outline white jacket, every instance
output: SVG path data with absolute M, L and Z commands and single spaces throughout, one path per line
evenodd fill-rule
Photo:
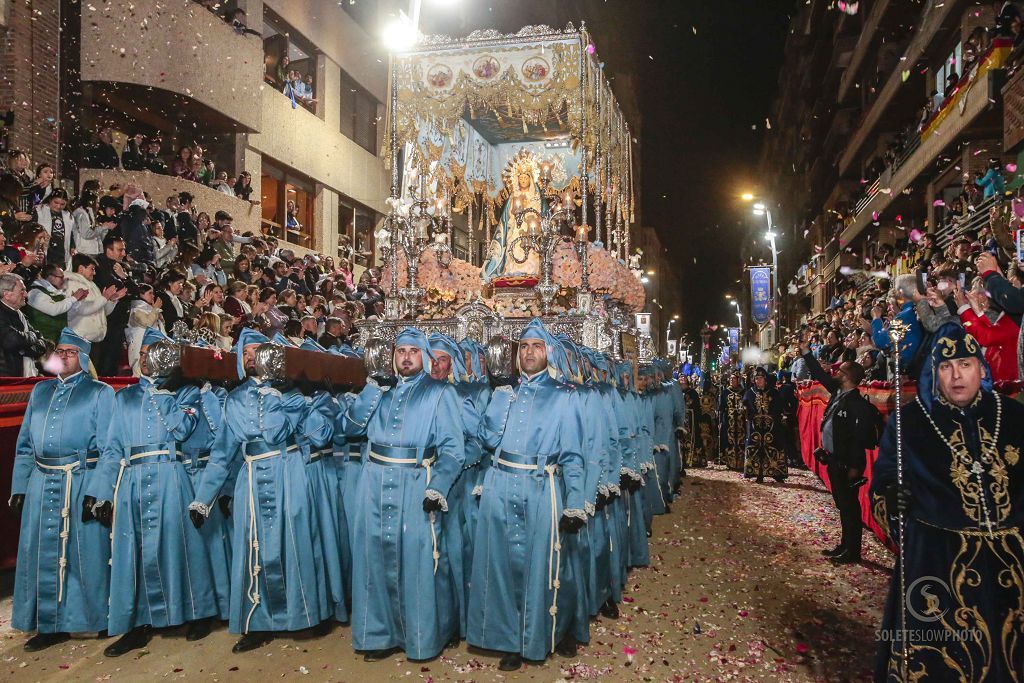
M 146 330 L 150 327 L 156 327 L 164 332 L 164 326 L 160 311 L 143 300 L 139 299 L 131 302 L 128 325 L 125 332 L 125 336 L 128 343 L 128 360 L 134 376 L 141 376 L 139 364 L 142 341 Z
M 74 235 L 77 252 L 97 256 L 103 253 L 102 242 L 107 230 L 97 225 L 94 210 L 78 206 L 72 214 L 74 222 Z
M 63 210 L 61 212 L 64 225 L 64 253 L 66 256 L 68 265 L 70 265 L 72 240 L 73 233 L 77 232 L 75 228 L 75 223 L 70 212 Z M 35 213 L 37 222 L 52 236 L 52 214 L 48 204 L 42 204 L 37 207 Z M 76 242 L 75 246 L 77 250 L 81 250 L 81 247 Z
M 84 299 L 75 303 L 68 312 L 68 326 L 78 334 L 91 342 L 101 341 L 106 335 L 107 329 L 107 316 L 112 313 L 116 305 L 116 301 L 108 301 L 103 295 L 95 283 L 74 272 L 67 272 L 65 277 L 64 290 L 65 294 L 70 297 L 76 291 L 80 289 L 86 289 L 88 294 Z

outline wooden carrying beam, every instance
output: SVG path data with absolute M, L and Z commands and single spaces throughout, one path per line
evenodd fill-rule
M 335 387 L 343 386 L 362 387 L 366 382 L 366 372 L 361 360 L 336 355 L 291 348 L 285 348 L 285 374 L 288 379 L 310 381 L 317 384 L 328 378 Z M 189 346 L 185 346 L 182 352 L 182 373 L 185 378 L 218 381 L 237 381 L 236 357 L 234 353 Z

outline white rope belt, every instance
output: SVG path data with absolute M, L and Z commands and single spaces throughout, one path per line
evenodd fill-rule
M 517 463 L 498 458 L 496 463 L 512 468 L 521 470 L 534 471 L 540 467 L 535 464 L 527 464 Z
M 254 480 L 253 463 L 283 454 L 281 450 L 272 450 L 260 454 L 244 456 L 247 472 L 247 492 L 249 508 L 249 525 L 250 539 L 247 564 L 250 581 L 247 591 L 247 597 L 252 604 L 245 621 L 243 632 L 248 633 L 251 619 L 260 602 L 260 594 L 258 580 L 258 576 L 261 570 L 259 555 L 258 526 L 257 521 L 256 503 L 254 491 Z M 297 450 L 298 446 L 287 447 L 286 452 Z
M 557 619 L 557 597 L 560 584 L 560 557 L 561 547 L 557 506 L 558 502 L 555 477 L 557 465 L 552 464 L 545 466 L 544 470 L 548 477 L 550 496 L 551 520 L 551 531 L 549 545 L 549 590 L 553 588 L 553 600 L 549 612 L 553 621 L 552 626 L 551 647 L 553 652 L 556 645 Z M 536 470 L 536 465 L 531 467 Z
M 62 602 L 66 571 L 67 559 L 67 548 L 70 524 L 70 508 L 72 488 L 73 473 L 80 465 L 79 461 L 72 462 L 64 465 L 46 465 L 36 460 L 36 465 L 42 469 L 63 472 L 64 476 L 64 488 L 61 511 L 62 524 L 60 535 L 60 556 L 58 562 L 58 575 L 59 579 L 58 604 Z M 98 458 L 86 459 L 86 463 L 96 463 Z
M 143 458 L 160 455 L 166 455 L 172 453 L 167 449 L 156 449 L 158 450 L 147 451 L 131 455 L 127 458 L 121 458 L 118 473 L 115 484 L 112 505 L 110 538 L 113 542 L 117 511 L 118 492 L 123 476 L 124 472 L 129 462 Z M 174 451 L 177 456 L 182 457 L 181 451 Z
M 400 465 L 412 465 L 421 464 L 426 470 L 427 475 L 426 482 L 427 487 L 431 483 L 432 475 L 432 465 L 436 458 L 425 458 L 419 464 L 416 458 L 394 458 L 378 454 L 370 450 L 369 457 L 374 460 L 391 464 Z M 429 522 L 432 544 L 433 573 L 436 575 L 438 569 L 440 556 L 435 526 L 436 514 L 432 510 L 429 514 Z

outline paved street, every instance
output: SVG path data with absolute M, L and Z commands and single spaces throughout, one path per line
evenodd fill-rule
M 836 568 L 820 558 L 820 549 L 831 547 L 838 524 L 830 496 L 813 475 L 799 470 L 784 484 L 755 485 L 728 471 L 693 470 L 684 481 L 684 497 L 669 516 L 657 518 L 652 548 L 653 567 L 633 573 L 619 621 L 597 620 L 592 627 L 592 641 L 575 660 L 552 657 L 544 666 L 529 666 L 512 676 L 497 671 L 497 658 L 461 647 L 428 664 L 410 663 L 400 657 L 369 665 L 352 652 L 346 627 L 320 640 L 281 639 L 255 652 L 235 656 L 229 650 L 235 638 L 222 629 L 198 644 L 186 643 L 182 633 L 166 633 L 155 638 L 146 650 L 114 660 L 101 656 L 106 641 L 76 640 L 43 653 L 27 655 L 20 649 L 25 637 L 9 630 L 11 576 L 7 574 L 0 618 L 0 676 L 11 681 L 201 679 L 251 682 L 304 676 L 310 681 L 409 681 L 588 680 L 697 681 L 725 680 L 822 681 L 866 680 L 869 674 L 890 563 L 888 551 L 866 535 L 864 566 Z

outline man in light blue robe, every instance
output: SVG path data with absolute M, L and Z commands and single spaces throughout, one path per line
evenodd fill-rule
M 484 446 L 495 450 L 494 462 L 485 475 L 476 532 L 469 609 L 468 641 L 471 645 L 504 653 L 498 668 L 506 671 L 521 668 L 524 659 L 543 660 L 555 649 L 570 628 L 577 578 L 571 574 L 561 536 L 576 533 L 586 524 L 582 417 L 575 389 L 555 379 L 561 345 L 537 318 L 522 331 L 518 356 L 520 376 L 517 386 L 497 387 L 483 417 L 480 434 Z
M 171 341 L 158 328 L 149 328 L 143 337 L 140 355 L 140 383 L 126 387 L 116 394 L 107 438 L 94 476 L 86 490 L 97 502 L 93 511 L 99 519 L 111 525 L 111 584 L 108 629 L 110 635 L 125 635 L 104 650 L 107 656 L 119 656 L 148 644 L 154 628 L 166 628 L 189 622 L 188 640 L 198 640 L 209 634 L 211 618 L 218 614 L 213 573 L 204 541 L 185 514 L 194 490 L 184 464 L 180 444 L 188 440 L 199 420 L 200 391 L 194 386 L 180 386 L 180 368 L 168 378 L 151 378 L 147 358 L 149 347 L 160 341 Z
M 475 464 L 466 466 L 459 480 L 467 492 L 463 509 L 463 536 L 467 539 L 466 550 L 467 555 L 466 568 L 468 578 L 472 565 L 473 542 L 479 510 L 479 499 L 482 492 L 482 483 L 485 471 L 490 464 L 492 453 L 477 438 L 476 442 L 480 450 L 480 455 Z M 483 346 L 473 339 L 468 337 L 459 343 L 459 348 L 463 351 L 465 362 L 470 378 L 469 382 L 474 392 L 473 400 L 478 414 L 482 416 L 489 402 L 491 394 L 490 380 L 485 360 L 485 352 Z
M 65 641 L 74 632 L 100 632 L 106 630 L 109 587 L 109 541 L 107 529 L 93 518 L 91 507 L 82 501 L 106 440 L 108 421 L 114 405 L 114 389 L 92 378 L 88 372 L 91 343 L 65 327 L 49 364 L 58 377 L 36 383 L 30 395 L 15 449 L 10 506 L 21 518 L 11 623 L 16 630 L 38 633 L 25 643 L 25 651 L 34 652 Z
M 659 371 L 659 380 L 661 388 L 670 397 L 672 406 L 671 417 L 671 435 L 668 442 L 670 456 L 669 461 L 669 485 L 674 499 L 680 494 L 681 480 L 685 475 L 679 443 L 685 424 L 686 407 L 685 398 L 678 382 L 672 379 L 672 373 L 670 365 L 666 362 L 659 360 L 657 367 Z
M 366 661 L 378 661 L 402 649 L 410 660 L 428 660 L 438 656 L 445 645 L 458 640 L 459 623 L 444 540 L 445 526 L 439 516 L 449 510 L 447 498 L 465 460 L 462 402 L 453 385 L 433 379 L 428 375 L 433 357 L 425 334 L 409 327 L 396 338 L 393 361 L 397 379 L 393 386 L 370 379 L 346 413 L 346 434 L 351 437 L 366 436 L 368 443 L 356 494 L 353 534 L 353 579 L 352 634 L 354 649 L 364 652 Z
M 668 512 L 667 484 L 668 464 L 667 445 L 663 450 L 658 439 L 659 433 L 656 429 L 655 410 L 655 402 L 660 389 L 656 383 L 654 367 L 648 364 L 639 366 L 638 374 L 638 410 L 642 428 L 646 427 L 645 438 L 641 439 L 644 449 L 650 451 L 650 455 L 642 459 L 651 461 L 652 465 L 645 473 L 644 501 L 645 519 L 648 536 L 652 533 L 653 517 Z
M 243 634 L 233 647 L 235 653 L 252 650 L 272 640 L 277 632 L 311 630 L 315 636 L 329 632 L 331 617 L 345 618 L 335 613 L 343 599 L 341 586 L 334 586 L 331 577 L 340 576 L 338 552 L 326 552 L 321 528 L 326 523 L 333 526 L 333 519 L 321 520 L 329 514 L 325 475 L 309 445 L 330 442 L 333 424 L 287 381 L 275 385 L 262 369 L 257 373 L 257 350 L 269 341 L 261 334 L 247 327 L 241 331 L 236 347 L 238 376 L 245 380 L 226 397 L 224 425 L 217 434 L 206 469 L 189 508 L 194 523 L 202 524 L 202 518 L 208 516 L 231 472 L 240 465 L 234 489 L 229 632 Z
M 447 497 L 449 511 L 442 518 L 445 535 L 445 542 L 454 588 L 454 595 L 458 609 L 460 638 L 464 638 L 466 633 L 470 571 L 472 566 L 472 538 L 464 536 L 464 509 L 472 495 L 472 491 L 476 484 L 476 468 L 482 453 L 478 437 L 481 416 L 475 402 L 477 391 L 471 383 L 462 352 L 457 342 L 449 336 L 434 332 L 428 338 L 433 359 L 430 374 L 434 380 L 451 383 L 460 397 L 465 443 L 465 459 L 460 474 L 453 484 Z
M 219 620 L 226 621 L 229 615 L 231 550 L 231 498 L 238 469 L 235 466 L 217 498 L 217 504 L 211 508 L 209 517 L 199 530 L 207 551 L 214 580 L 214 587 Z M 208 461 L 215 437 L 224 420 L 224 407 L 227 396 L 226 389 L 206 381 L 200 389 L 200 399 L 197 406 L 198 413 L 195 428 L 187 439 L 181 443 L 183 461 L 194 489 L 198 486 Z
M 640 397 L 634 389 L 634 370 L 630 361 L 622 361 L 616 367 L 618 390 L 622 407 L 622 416 L 628 428 L 627 439 L 623 447 L 620 485 L 623 493 L 625 520 L 626 545 L 628 549 L 627 568 L 649 566 L 648 528 L 645 523 L 644 486 L 644 476 L 654 465 L 647 427 L 641 417 Z

